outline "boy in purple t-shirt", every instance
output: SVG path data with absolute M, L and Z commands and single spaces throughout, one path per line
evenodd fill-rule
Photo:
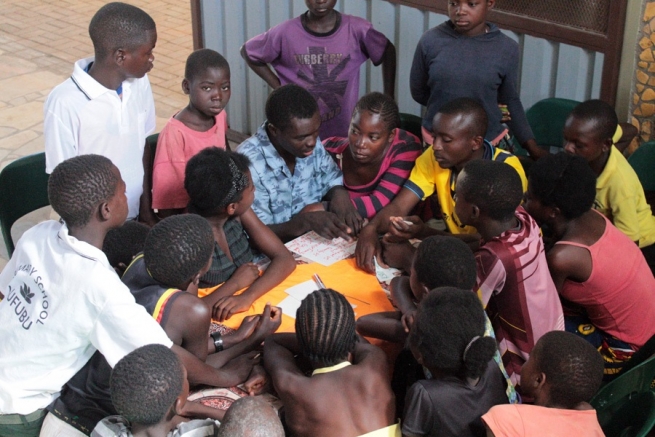
M 319 104 L 321 119 L 320 137 L 347 136 L 351 114 L 358 99 L 359 85 L 359 71 L 361 64 L 370 58 L 375 66 L 382 65 L 384 92 L 393 97 L 396 65 L 395 47 L 384 35 L 373 28 L 371 23 L 358 17 L 342 14 L 334 10 L 336 0 L 321 2 L 314 0 L 304 0 L 309 10 L 298 17 L 286 21 L 247 41 L 241 49 L 241 53 L 250 68 L 274 89 L 289 83 L 294 83 L 310 91 Z M 267 64 L 273 67 L 274 73 Z

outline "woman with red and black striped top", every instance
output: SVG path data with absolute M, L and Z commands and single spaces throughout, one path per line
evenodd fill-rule
M 382 93 L 374 92 L 362 97 L 358 102 L 352 115 L 348 138 L 331 137 L 323 141 L 324 148 L 331 154 L 343 172 L 344 184 L 356 209 L 362 217 L 370 219 L 393 199 L 400 190 L 409 176 L 415 161 L 422 151 L 422 146 L 418 137 L 399 128 L 400 122 L 398 106 L 392 98 Z

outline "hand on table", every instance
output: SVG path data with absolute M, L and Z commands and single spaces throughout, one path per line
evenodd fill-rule
M 382 263 L 382 248 L 376 230 L 370 226 L 364 228 L 360 233 L 356 246 L 355 255 L 358 267 L 369 273 L 375 273 L 375 265 L 373 259 L 375 257 L 377 258 L 379 263 Z
M 328 210 L 336 214 L 338 218 L 344 222 L 349 227 L 351 231 L 347 233 L 353 236 L 357 236 L 364 225 L 364 220 L 351 201 L 349 193 L 344 189 L 339 189 L 333 196 L 328 205 Z
M 387 242 L 386 238 L 383 238 L 381 245 L 382 245 L 382 259 L 386 265 L 396 268 L 404 270 L 409 273 L 408 269 L 411 267 L 412 260 L 416 249 L 406 240 L 402 242 L 398 243 Z M 379 258 L 377 262 L 381 262 Z
M 260 315 L 251 315 L 245 317 L 239 327 L 233 335 L 237 336 L 240 342 L 251 336 L 250 335 L 254 332 L 260 321 Z
M 331 212 L 323 211 L 317 211 L 299 215 L 301 216 L 309 228 L 324 238 L 331 239 L 340 237 L 347 241 L 352 241 L 350 234 L 352 233 L 352 229 L 335 214 Z
M 213 319 L 223 322 L 228 319 L 233 315 L 237 313 L 246 311 L 252 305 L 252 300 L 247 296 L 242 295 L 230 296 L 222 298 L 215 303 L 213 307 Z

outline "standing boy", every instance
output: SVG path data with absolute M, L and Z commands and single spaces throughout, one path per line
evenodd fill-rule
M 155 110 L 151 87 L 146 74 L 153 66 L 153 51 L 157 38 L 155 23 L 147 13 L 136 7 L 122 3 L 109 3 L 98 10 L 89 24 L 89 33 L 94 46 L 95 56 L 77 61 L 71 77 L 53 89 L 45 103 L 44 112 L 44 129 L 46 160 L 46 170 L 49 174 L 61 162 L 73 156 L 93 153 L 107 157 L 118 167 L 125 181 L 128 201 L 128 219 L 135 218 L 141 213 L 143 221 L 150 222 L 150 193 L 142 198 L 144 179 L 144 163 L 151 161 L 145 148 L 145 137 L 155 130 Z
M 53 209 L 61 216 L 63 223 L 52 221 L 43 222 L 28 230 L 19 241 L 12 257 L 0 276 L 0 292 L 6 297 L 0 304 L 0 371 L 0 435 L 38 436 L 46 412 L 44 408 L 57 397 L 62 386 L 86 363 L 96 350 L 101 351 L 111 366 L 135 348 L 155 342 L 170 347 L 172 343 L 158 324 L 142 307 L 136 304 L 128 288 L 122 284 L 101 249 L 107 231 L 123 224 L 127 214 L 125 186 L 118 169 L 107 158 L 96 155 L 84 155 L 66 160 L 55 168 L 48 182 L 48 197 Z
M 270 227 L 282 241 L 287 241 L 311 230 L 327 238 L 341 237 L 350 240 L 350 234 L 357 234 L 363 220 L 352 204 L 348 193 L 343 186 L 343 178 L 340 169 L 324 148 L 317 134 L 321 123 L 317 102 L 308 91 L 296 85 L 285 85 L 275 90 L 269 95 L 266 105 L 266 121 L 253 136 L 240 145 L 237 151 L 251 159 L 250 169 L 255 191 L 255 198 L 252 208 L 262 222 Z M 328 204 L 324 211 L 306 212 L 313 204 L 326 200 Z
M 474 227 L 460 225 L 454 221 L 453 216 L 455 202 L 454 197 L 456 187 L 457 175 L 467 162 L 478 159 L 502 162 L 514 168 L 521 178 L 523 190 L 527 190 L 527 181 L 521 164 L 515 156 L 494 147 L 484 139 L 487 125 L 487 115 L 483 107 L 473 99 L 461 98 L 452 101 L 440 108 L 433 121 L 434 142 L 431 149 L 426 150 L 417 160 L 414 168 L 403 188 L 388 206 L 382 209 L 369 224 L 362 229 L 357 245 L 356 256 L 359 267 L 371 272 L 375 271 L 373 261 L 374 256 L 381 260 L 382 248 L 378 239 L 378 234 L 388 232 L 406 238 L 424 238 L 432 234 L 445 234 L 420 224 L 418 218 L 412 218 L 412 225 L 396 216 L 405 216 L 422 200 L 436 193 L 447 229 L 453 235 L 470 235 L 476 232 Z
M 334 136 L 345 137 L 349 128 L 350 118 L 358 98 L 359 88 L 360 66 L 370 58 L 375 66 L 382 65 L 384 92 L 393 97 L 396 69 L 396 53 L 394 45 L 381 33 L 375 30 L 370 22 L 354 16 L 342 14 L 334 10 L 336 0 L 304 0 L 308 10 L 300 16 L 286 21 L 247 41 L 241 49 L 241 53 L 250 68 L 274 89 L 286 84 L 292 83 L 301 86 L 311 92 L 319 104 L 321 121 L 320 136 L 324 139 Z M 276 69 L 274 73 L 267 64 Z
M 527 360 L 536 342 L 546 332 L 564 329 L 564 318 L 558 294 L 549 271 L 539 227 L 520 205 L 523 195 L 521 180 L 515 171 L 499 162 L 476 160 L 468 163 L 460 173 L 457 180 L 455 214 L 461 225 L 475 226 L 482 238 L 481 248 L 476 252 L 477 274 L 476 287 L 493 327 L 506 370 L 515 386 L 520 384 L 521 367 Z
M 303 300 L 297 313 L 295 334 L 275 334 L 267 339 L 264 346 L 265 366 L 271 376 L 274 386 L 284 405 L 286 422 L 292 434 L 300 437 L 357 436 L 383 429 L 385 433 L 380 435 L 400 436 L 400 427 L 394 424 L 394 396 L 389 385 L 388 370 L 384 353 L 378 347 L 357 340 L 354 313 L 351 305 L 344 296 L 331 289 L 321 289 L 310 294 Z M 293 356 L 298 354 L 309 362 L 312 372 L 310 377 L 305 376 Z
M 618 119 L 614 110 L 610 105 L 600 100 L 589 100 L 575 107 L 566 121 L 563 133 L 565 142 L 563 147 L 567 153 L 580 156 L 586 160 L 597 177 L 594 208 L 604 215 L 620 230 L 640 247 L 651 270 L 655 272 L 655 217 L 646 201 L 644 190 L 634 170 L 615 146 L 612 139 L 617 127 Z

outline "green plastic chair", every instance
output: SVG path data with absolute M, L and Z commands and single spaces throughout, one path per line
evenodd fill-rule
M 422 140 L 422 134 L 421 130 L 422 128 L 422 121 L 421 117 L 412 114 L 406 113 L 400 113 L 400 128 L 411 133 L 415 135 Z
M 526 111 L 526 117 L 533 132 L 538 145 L 546 148 L 550 151 L 553 148 L 563 148 L 563 130 L 566 119 L 571 112 L 580 102 L 574 100 L 559 98 L 547 98 L 536 103 Z M 527 156 L 527 152 L 513 139 L 515 146 L 516 154 Z
M 628 159 L 628 161 L 635 171 L 645 191 L 655 191 L 655 141 L 651 141 L 642 144 L 632 153 Z
M 10 258 L 13 253 L 15 246 L 11 236 L 11 227 L 18 219 L 27 214 L 42 207 L 49 205 L 47 189 L 49 175 L 45 171 L 45 153 L 41 152 L 18 159 L 7 165 L 0 173 L 0 227 Z
M 655 375 L 655 356 L 651 358 L 626 373 L 621 375 L 601 389 L 589 403 L 596 409 L 600 425 L 607 437 L 637 437 L 646 436 L 655 424 L 655 392 L 650 388 Z

